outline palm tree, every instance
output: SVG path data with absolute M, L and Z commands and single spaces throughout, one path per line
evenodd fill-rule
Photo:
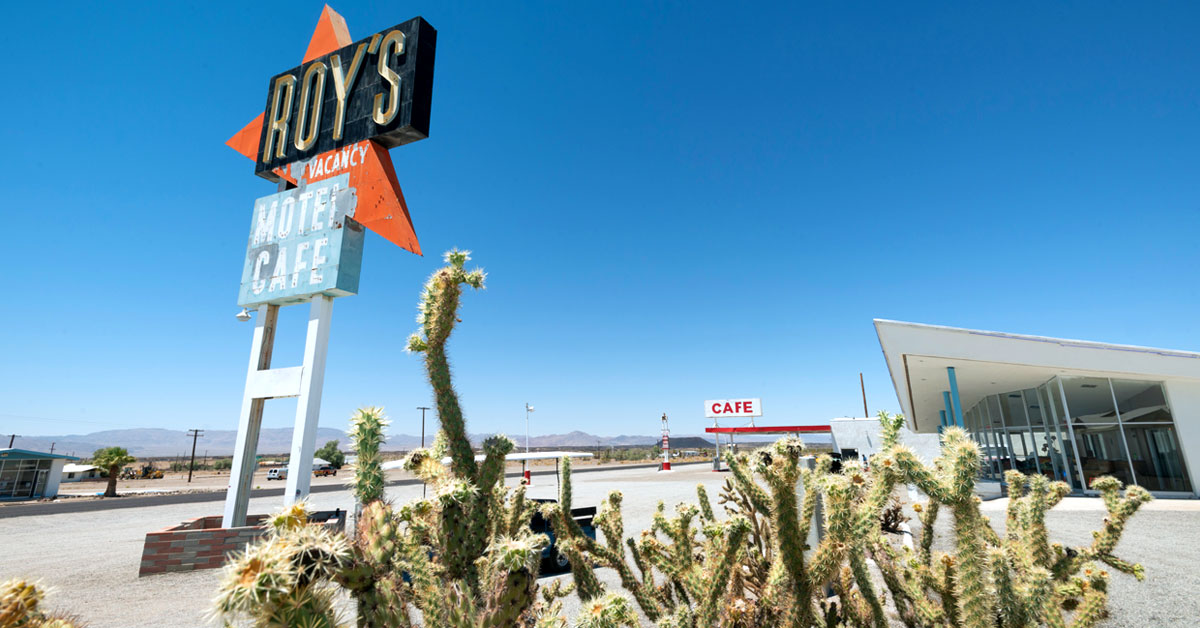
M 108 470 L 108 483 L 104 497 L 116 497 L 117 480 L 122 466 L 136 462 L 136 458 L 130 456 L 125 448 L 113 446 L 96 450 L 93 455 L 92 460 L 93 464 Z

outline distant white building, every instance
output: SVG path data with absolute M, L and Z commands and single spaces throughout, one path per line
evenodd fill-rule
M 62 477 L 61 482 L 79 482 L 84 480 L 97 479 L 101 478 L 100 468 L 93 465 L 65 464 L 62 470 Z

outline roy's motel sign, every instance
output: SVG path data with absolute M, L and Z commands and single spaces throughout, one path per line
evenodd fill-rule
M 421 250 L 387 149 L 429 137 L 436 30 L 422 18 L 414 18 L 355 42 L 351 40 L 344 18 L 325 6 L 301 65 L 270 78 L 264 111 L 226 143 L 255 162 L 255 174 L 280 184 L 278 191 L 253 202 L 237 305 L 258 312 L 222 526 L 244 526 L 256 456 L 257 439 L 266 399 L 299 397 L 284 503 L 289 505 L 308 496 L 333 299 L 358 292 L 365 231 L 372 231 L 419 256 Z M 270 368 L 278 307 L 302 303 L 311 304 L 303 366 Z
M 428 137 L 436 31 L 423 19 L 418 17 L 314 59 L 270 79 L 255 173 L 275 179 L 270 170 L 369 138 L 390 148 Z

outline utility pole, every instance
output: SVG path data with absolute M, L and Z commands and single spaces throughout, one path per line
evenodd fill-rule
M 422 415 L 421 432 L 421 447 L 424 448 L 425 444 L 425 414 L 427 410 L 431 409 L 430 407 L 417 407 L 417 409 L 421 410 Z M 422 496 L 425 497 L 426 491 L 426 485 L 424 481 L 423 483 Z
M 14 434 L 13 433 L 10 437 L 9 449 L 10 448 L 12 448 L 14 443 L 15 439 L 18 435 Z
M 49 453 L 53 454 L 55 448 L 56 442 L 52 442 L 52 444 L 49 450 Z
M 420 446 L 424 449 L 425 443 L 425 414 L 427 410 L 432 409 L 429 407 L 422 407 L 417 407 L 416 409 L 421 410 L 422 415 L 421 432 L 421 439 Z
M 193 429 L 188 431 L 188 435 L 193 438 L 193 442 L 189 464 L 188 483 L 191 482 L 193 473 L 196 443 L 198 438 L 203 435 L 203 430 Z
M 862 372 L 860 372 L 860 386 L 862 393 L 863 404 L 864 410 L 864 418 L 869 418 L 866 398 L 865 393 L 865 386 Z

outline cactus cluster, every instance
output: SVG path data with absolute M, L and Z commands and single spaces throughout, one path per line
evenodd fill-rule
M 403 466 L 434 488 L 430 496 L 398 507 L 385 501 L 379 448 L 387 422 L 380 408 L 361 409 L 351 423 L 359 460 L 353 487 L 361 506 L 352 542 L 306 525 L 302 506 L 275 517 L 273 534 L 232 560 L 217 605 L 222 618 L 247 617 L 255 626 L 339 626 L 332 597 L 339 586 L 356 602 L 357 626 L 582 628 L 655 625 L 661 628 L 746 628 L 764 626 L 803 628 L 922 626 L 953 628 L 1090 627 L 1106 615 L 1108 568 L 1142 578 L 1142 567 L 1118 558 L 1113 551 L 1129 519 L 1150 495 L 1106 477 L 1094 483 L 1110 513 L 1089 547 L 1069 548 L 1050 542 L 1045 516 L 1068 492 L 1066 485 L 1010 472 L 1006 478 L 1011 492 L 1004 535 L 997 534 L 981 511 L 974 489 L 981 462 L 978 446 L 958 428 L 945 431 L 940 458 L 926 465 L 898 440 L 903 418 L 881 413 L 882 451 L 868 468 L 850 461 L 836 474 L 827 455 L 806 462 L 804 442 L 790 437 L 751 453 L 725 456 L 732 472 L 718 498 L 720 514 L 701 485 L 695 504 L 659 505 L 650 529 L 627 538 L 620 491 L 609 493 L 594 519 L 600 537 L 590 538 L 572 516 L 571 460 L 562 459 L 559 502 L 540 505 L 542 516 L 553 525 L 557 550 L 569 559 L 573 579 L 538 586 L 540 558 L 550 539 L 529 529 L 537 505 L 525 497 L 524 487 L 504 486 L 505 456 L 515 448 L 512 440 L 499 435 L 484 441 L 482 461 L 475 458 L 446 355 L 446 344 L 457 322 L 462 287 L 483 288 L 484 272 L 464 270 L 468 252 L 454 250 L 426 284 L 419 308 L 420 331 L 409 339 L 408 350 L 423 354 L 441 425 L 432 447 L 411 452 Z M 922 527 L 919 542 L 904 544 L 881 529 L 881 516 L 893 503 L 898 486 L 916 485 L 928 498 L 912 506 Z M 952 516 L 953 552 L 936 552 L 934 524 L 943 513 Z M 563 600 L 572 594 L 581 600 L 581 613 L 570 622 L 563 615 Z M 613 569 L 623 591 L 610 590 L 596 570 Z M 806 541 L 817 524 L 823 540 L 811 548 Z
M 352 488 L 361 507 L 352 543 L 339 536 L 334 553 L 330 539 L 306 525 L 303 507 L 276 516 L 273 535 L 233 558 L 217 601 L 218 615 L 224 619 L 249 619 L 257 626 L 340 626 L 329 596 L 339 586 L 355 600 L 357 626 L 376 628 L 420 625 L 461 628 L 504 628 L 524 625 L 551 628 L 568 626 L 561 613 L 562 599 L 577 587 L 557 585 L 539 589 L 537 582 L 542 553 L 550 541 L 545 534 L 534 534 L 529 526 L 537 505 L 525 498 L 524 487 L 509 488 L 504 485 L 505 457 L 516 447 L 512 440 L 499 435 L 483 442 L 483 461 L 476 461 L 446 355 L 446 344 L 458 320 L 458 306 L 463 287 L 482 288 L 485 276 L 481 270 L 465 271 L 468 252 L 455 250 L 445 254 L 447 265 L 431 276 L 422 293 L 418 319 L 422 329 L 408 341 L 408 351 L 424 354 L 427 374 L 435 396 L 440 429 L 431 448 L 412 451 L 403 466 L 433 487 L 432 496 L 397 507 L 384 500 L 384 478 L 379 451 L 387 421 L 381 408 L 361 408 L 352 420 L 350 433 L 359 459 Z M 586 606 L 575 626 L 636 626 L 637 615 L 627 598 L 610 593 Z M 314 555 L 323 557 L 322 569 L 299 578 L 297 563 Z M 440 462 L 444 454 L 451 458 L 449 470 Z
M 258 628 L 281 628 L 289 626 L 302 626 L 308 628 L 334 628 L 342 623 L 334 602 L 337 594 L 336 578 L 351 562 L 351 548 L 343 535 L 330 532 L 322 527 L 308 525 L 307 506 L 300 502 L 271 517 L 269 532 L 263 539 L 234 556 L 225 566 L 220 589 L 215 602 L 214 614 L 227 622 L 245 619 Z
M 606 593 L 592 572 L 594 564 L 613 568 L 645 616 L 662 628 L 781 626 L 808 628 L 846 626 L 881 628 L 894 625 L 966 628 L 1013 628 L 1029 626 L 1088 628 L 1105 616 L 1108 573 L 1101 565 L 1142 578 L 1142 568 L 1112 554 L 1129 518 L 1151 497 L 1144 489 L 1106 478 L 1095 482 L 1109 514 L 1090 546 L 1069 549 L 1049 541 L 1044 515 L 1069 492 L 1067 485 L 1010 471 L 1006 477 L 1011 494 L 1004 537 L 998 535 L 981 512 L 974 490 L 980 463 L 979 447 L 959 428 L 945 431 L 941 456 L 927 466 L 898 440 L 903 417 L 881 413 L 883 450 L 868 470 L 856 462 L 847 463 L 840 473 L 831 473 L 829 457 L 818 456 L 812 469 L 799 465 L 804 445 L 791 437 L 749 454 L 726 455 L 732 473 L 719 499 L 729 516 L 718 522 L 703 486 L 698 487 L 698 505 L 678 504 L 672 517 L 661 502 L 651 528 L 635 538 L 622 539 L 620 492 L 611 493 L 595 519 L 605 541 L 585 538 L 557 506 L 551 507 L 556 535 L 577 549 L 579 560 L 572 560 L 578 594 L 585 603 Z M 919 545 L 910 547 L 884 534 L 879 519 L 901 484 L 916 485 L 929 499 L 914 505 L 922 527 Z M 953 515 L 954 552 L 933 552 L 934 524 L 941 512 Z M 823 541 L 815 548 L 806 545 L 819 499 L 825 512 Z M 569 508 L 570 463 L 563 460 L 563 508 Z M 805 487 L 803 500 L 797 500 L 797 486 Z

